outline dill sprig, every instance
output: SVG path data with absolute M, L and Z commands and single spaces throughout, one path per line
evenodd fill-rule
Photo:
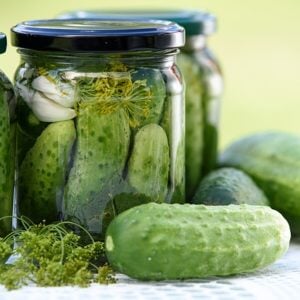
M 147 84 L 147 80 L 140 80 L 132 81 L 130 72 L 117 73 L 113 72 L 107 72 L 96 78 L 92 78 L 84 77 L 77 80 L 77 88 L 78 108 L 79 114 L 82 109 L 89 108 L 96 111 L 100 114 L 108 114 L 113 113 L 122 108 L 126 113 L 130 126 L 134 128 L 139 126 L 142 118 L 147 118 L 150 112 L 151 102 L 151 91 Z
M 15 231 L 4 238 L 0 238 L 0 283 L 6 286 L 9 290 L 19 288 L 32 282 L 39 286 L 53 286 L 76 285 L 83 287 L 88 287 L 92 282 L 106 284 L 116 282 L 113 270 L 107 265 L 101 266 L 97 266 L 93 263 L 104 256 L 104 244 L 101 242 L 95 242 L 88 232 L 79 225 L 71 222 L 63 222 L 48 225 L 42 224 L 34 224 L 22 219 L 24 229 Z M 78 226 L 91 238 L 91 243 L 87 245 L 81 245 L 80 241 L 80 237 L 67 229 L 67 225 Z M 14 262 L 11 264 L 4 263 L 10 255 L 14 255 Z M 14 249 L 13 242 L 17 245 Z

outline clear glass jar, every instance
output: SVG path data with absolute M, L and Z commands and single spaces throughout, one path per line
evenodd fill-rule
M 14 184 L 14 173 L 15 139 L 15 131 L 16 127 L 15 116 L 15 99 L 13 87 L 11 83 L 4 73 L 0 69 L 0 144 L 0 216 L 0 237 L 2 237 L 11 231 L 12 223 L 13 194 Z M 4 53 L 6 50 L 6 35 L 0 32 L 0 53 Z
M 81 11 L 75 11 L 59 15 L 58 18 L 66 19 L 75 18 L 92 18 L 96 19 L 104 16 L 111 18 L 118 17 L 136 19 L 145 18 L 168 20 L 175 22 L 186 29 L 186 43 L 178 57 L 178 65 L 183 74 L 186 84 L 186 183 L 186 190 L 187 202 L 192 198 L 203 176 L 210 172 L 215 166 L 217 157 L 218 139 L 218 127 L 220 111 L 220 104 L 223 93 L 223 79 L 219 63 L 207 45 L 207 37 L 216 32 L 216 17 L 209 13 L 200 11 L 178 11 L 174 10 L 158 11 L 145 11 L 141 10 L 129 11 L 120 11 L 85 10 Z
M 13 28 L 13 44 L 19 48 L 21 62 L 15 76 L 17 94 L 18 130 L 17 134 L 18 164 L 17 178 L 19 213 L 37 222 L 44 220 L 51 222 L 63 218 L 80 224 L 88 229 L 96 238 L 101 236 L 108 224 L 115 215 L 133 206 L 148 202 L 184 202 L 184 102 L 182 81 L 175 62 L 178 47 L 184 44 L 184 29 L 170 22 L 145 22 L 75 20 L 67 21 L 50 20 L 22 23 Z M 37 34 L 32 40 L 31 32 Z
M 216 167 L 218 145 L 219 129 L 220 109 L 223 92 L 223 79 L 220 66 L 215 56 L 207 46 L 207 34 L 198 34 L 200 35 L 187 36 L 187 40 L 186 45 L 178 57 L 178 63 L 183 75 L 187 86 L 186 91 L 186 190 L 188 200 L 193 196 L 200 181 L 207 174 Z

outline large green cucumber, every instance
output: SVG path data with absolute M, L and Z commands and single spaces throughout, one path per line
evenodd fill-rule
M 299 136 L 282 132 L 264 132 L 247 136 L 237 141 L 228 147 L 223 153 L 220 158 L 220 164 L 224 166 L 231 166 L 241 169 L 250 175 L 266 194 L 273 208 L 279 211 L 290 221 L 292 234 L 300 234 L 300 140 Z
M 124 111 L 120 109 L 115 112 L 107 114 L 101 114 L 88 105 L 87 107 L 79 111 L 77 126 L 77 134 L 78 138 L 74 156 L 74 161 L 65 190 L 64 201 L 64 218 L 78 222 L 84 226 L 91 232 L 95 234 L 101 234 L 103 227 L 103 221 L 106 217 L 106 207 L 109 202 L 119 191 L 119 186 L 122 179 L 122 174 L 125 166 L 129 148 L 130 136 L 130 130 L 128 120 Z
M 150 199 L 155 202 L 164 202 L 168 191 L 169 167 L 170 162 L 169 155 L 169 146 L 167 136 L 164 130 L 158 124 L 148 124 L 140 129 L 136 135 L 134 140 L 134 144 L 128 167 L 128 182 L 141 196 Z
M 49 222 L 57 221 L 63 195 L 63 190 L 72 148 L 76 137 L 74 122 L 71 120 L 49 124 L 37 139 L 33 147 L 27 153 L 20 167 L 18 178 L 18 193 L 20 214 L 28 217 L 34 222 L 38 223 L 44 220 L 48 223 Z
M 280 213 L 265 206 L 240 205 L 218 206 L 167 204 L 150 203 L 129 209 L 115 218 L 109 226 L 106 235 L 106 251 L 109 262 L 116 270 L 137 279 L 148 280 L 183 279 L 205 277 L 218 275 L 222 276 L 253 271 L 271 264 L 287 251 L 290 239 L 290 232 L 289 225 Z
M 210 173 L 202 180 L 193 198 L 192 203 L 196 204 L 215 205 L 243 204 L 258 205 L 269 205 L 269 202 L 263 192 L 248 175 L 241 171 L 233 168 L 221 168 Z
M 14 138 L 15 124 L 10 124 L 10 116 L 8 98 L 11 91 L 5 84 L 3 86 L 3 80 L 8 81 L 4 78 L 1 78 L 0 93 L 0 161 L 0 218 L 6 216 L 11 216 L 12 214 L 13 193 L 14 177 L 14 161 L 15 143 Z M 7 234 L 11 229 L 11 219 L 0 220 L 0 236 Z
M 203 155 L 203 129 L 204 125 L 203 116 L 203 95 L 202 76 L 200 72 L 198 64 L 193 58 L 188 55 L 181 53 L 178 57 L 177 61 L 186 81 L 186 103 L 185 107 L 186 111 L 186 129 L 185 152 L 186 180 L 186 193 L 187 199 L 191 199 L 195 192 L 201 178 L 202 163 Z

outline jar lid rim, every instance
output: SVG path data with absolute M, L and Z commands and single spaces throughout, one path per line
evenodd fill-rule
M 15 26 L 11 29 L 12 45 L 21 48 L 25 48 L 34 50 L 79 51 L 94 51 L 98 52 L 111 51 L 128 51 L 153 48 L 154 49 L 169 49 L 182 47 L 185 42 L 185 33 L 183 28 L 175 23 L 167 21 L 141 19 L 141 20 L 119 19 L 106 18 L 98 19 L 78 19 L 59 19 L 37 20 L 25 21 Z
M 5 53 L 6 51 L 7 43 L 7 39 L 5 34 L 1 32 L 0 33 L 0 54 Z
M 62 19 L 81 18 L 91 18 L 96 19 L 105 17 L 108 18 L 117 18 L 140 19 L 147 18 L 154 19 L 167 20 L 176 23 L 185 28 L 186 36 L 201 35 L 210 35 L 216 32 L 217 26 L 217 19 L 215 15 L 209 12 L 202 10 L 79 10 L 77 11 L 72 11 L 64 13 L 58 16 L 58 18 Z

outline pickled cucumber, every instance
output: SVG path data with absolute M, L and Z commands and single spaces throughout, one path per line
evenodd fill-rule
M 106 114 L 101 114 L 91 106 L 86 106 L 78 113 L 77 126 L 77 133 L 78 137 L 74 157 L 74 161 L 66 187 L 64 197 L 64 218 L 80 223 L 93 233 L 100 234 L 103 229 L 102 221 L 106 213 L 109 213 L 110 207 L 106 212 L 106 207 L 117 191 L 122 179 L 123 170 L 125 166 L 129 148 L 130 136 L 130 129 L 127 117 L 123 109 L 120 109 L 115 112 Z
M 164 202 L 168 191 L 169 165 L 169 146 L 167 137 L 165 131 L 158 124 L 148 124 L 139 130 L 135 137 L 133 150 L 130 158 L 128 170 L 128 183 L 141 194 L 141 197 L 145 197 L 151 199 L 155 202 Z
M 50 124 L 37 139 L 33 147 L 27 153 L 21 165 L 18 178 L 19 188 L 19 204 L 20 214 L 28 217 L 33 221 L 38 223 L 44 220 L 47 222 L 57 221 L 63 194 L 63 190 L 72 148 L 76 137 L 74 122 L 70 120 Z

